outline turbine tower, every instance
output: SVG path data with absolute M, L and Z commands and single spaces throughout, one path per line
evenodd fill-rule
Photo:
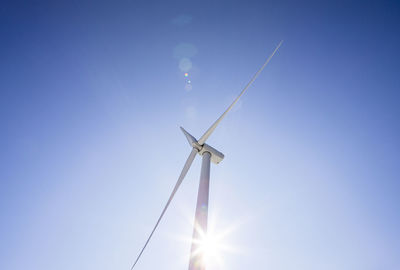
M 269 56 L 260 69 L 259 69 L 233 102 L 223 113 L 198 140 L 181 127 L 182 131 L 186 137 L 192 150 L 187 159 L 175 186 L 162 212 L 148 238 L 132 266 L 131 270 L 134 268 L 159 224 L 162 218 L 188 171 L 193 161 L 198 153 L 202 158 L 202 162 L 199 187 L 198 192 L 195 216 L 189 265 L 189 270 L 204 270 L 205 268 L 204 252 L 202 252 L 201 247 L 207 232 L 208 210 L 209 191 L 210 171 L 211 162 L 217 164 L 223 160 L 224 155 L 216 149 L 205 143 L 221 121 L 237 102 L 255 80 L 277 51 L 281 45 L 283 41 L 280 42 L 270 56 Z

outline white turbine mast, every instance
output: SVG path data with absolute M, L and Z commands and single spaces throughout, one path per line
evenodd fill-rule
M 192 150 L 187 159 L 175 186 L 162 212 L 144 245 L 132 266 L 131 270 L 134 268 L 150 240 L 174 196 L 187 173 L 197 153 L 202 156 L 202 162 L 196 209 L 192 240 L 191 252 L 189 264 L 189 270 L 205 270 L 205 263 L 202 252 L 198 252 L 200 247 L 202 238 L 207 233 L 208 207 L 209 192 L 210 170 L 210 162 L 217 164 L 223 160 L 224 155 L 216 149 L 205 143 L 206 141 L 226 115 L 232 108 L 255 80 L 277 51 L 282 44 L 283 41 L 280 42 L 272 53 L 267 59 L 259 70 L 255 74 L 249 82 L 243 89 L 238 96 L 232 103 L 223 113 L 198 140 L 181 127 L 182 132 L 183 132 L 192 148 Z

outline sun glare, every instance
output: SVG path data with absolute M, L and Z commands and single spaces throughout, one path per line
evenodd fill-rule
M 211 228 L 206 234 L 201 231 L 198 231 L 199 238 L 193 241 L 198 247 L 193 251 L 192 256 L 196 257 L 201 258 L 202 262 L 209 267 L 215 266 L 219 268 L 224 265 L 223 256 L 226 252 L 233 253 L 237 250 L 235 247 L 226 243 L 226 236 L 230 234 L 233 228 L 230 228 L 222 232 L 218 233 Z
M 215 261 L 218 265 L 222 265 L 222 259 L 221 255 L 222 249 L 222 245 L 218 240 L 218 238 L 213 235 L 208 234 L 203 241 L 202 245 L 203 259 L 206 265 L 209 265 L 214 263 Z
M 214 269 L 226 269 L 227 265 L 229 265 L 230 256 L 233 254 L 242 254 L 243 252 L 242 248 L 232 242 L 232 234 L 238 230 L 243 220 L 239 222 L 229 222 L 229 224 L 220 220 L 218 213 L 213 213 L 209 220 L 208 228 L 206 233 L 197 226 L 196 227 L 195 239 L 189 236 L 175 235 L 174 238 L 192 245 L 191 258 L 197 258 L 199 263 L 204 264 L 207 268 Z M 185 211 L 185 215 L 187 222 L 193 226 L 192 218 L 188 211 Z M 181 264 L 187 264 L 187 257 L 181 257 Z

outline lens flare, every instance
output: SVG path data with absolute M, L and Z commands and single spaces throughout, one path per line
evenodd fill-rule
M 191 91 L 193 87 L 192 86 L 192 85 L 187 83 L 185 86 L 185 90 L 187 91 Z
M 192 61 L 188 58 L 182 58 L 179 62 L 179 67 L 181 71 L 187 73 L 192 67 Z
M 190 75 L 188 73 L 184 73 L 184 76 L 187 77 Z

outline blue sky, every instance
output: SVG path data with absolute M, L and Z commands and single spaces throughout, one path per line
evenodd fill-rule
M 199 137 L 229 104 L 254 74 L 281 39 L 285 42 L 265 70 L 207 142 L 225 154 L 224 162 L 211 168 L 210 221 L 217 234 L 229 230 L 222 242 L 231 249 L 221 251 L 222 262 L 209 264 L 208 269 L 400 269 L 399 139 L 400 135 L 399 115 L 400 5 L 394 1 L 322 1 L 308 2 L 288 1 L 184 1 L 180 2 L 162 1 L 7 1 L 0 7 L 0 90 L 1 152 L 0 159 L 0 269 L 128 269 L 142 246 L 169 195 L 190 150 L 179 126 Z M 191 237 L 200 164 L 198 157 L 136 269 L 187 269 L 190 243 L 184 240 Z

